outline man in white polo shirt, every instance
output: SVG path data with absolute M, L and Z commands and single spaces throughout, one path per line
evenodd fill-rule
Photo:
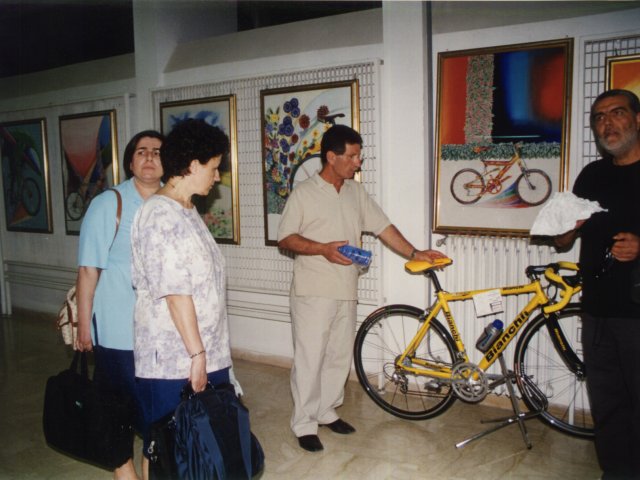
M 278 230 L 278 246 L 296 254 L 290 298 L 294 352 L 291 382 L 294 410 L 291 420 L 291 427 L 302 448 L 309 451 L 318 451 L 324 449 L 317 435 L 318 425 L 326 426 L 335 433 L 346 434 L 356 432 L 352 426 L 337 415 L 335 409 L 342 404 L 345 384 L 350 369 L 356 318 L 358 268 L 337 249 L 346 244 L 358 246 L 363 232 L 368 232 L 380 238 L 387 246 L 404 257 L 417 260 L 430 261 L 445 255 L 433 250 L 418 251 L 397 229 L 359 183 L 352 179 L 362 164 L 361 154 L 362 138 L 358 132 L 344 125 L 335 125 L 324 133 L 321 144 L 322 170 L 297 186 L 287 201 Z

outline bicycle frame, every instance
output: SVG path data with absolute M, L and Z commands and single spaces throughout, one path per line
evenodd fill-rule
M 425 262 L 407 262 L 407 269 L 416 272 L 421 271 L 430 277 L 436 290 L 436 300 L 432 306 L 425 311 L 425 320 L 406 349 L 395 362 L 396 367 L 413 374 L 443 379 L 451 379 L 452 369 L 448 366 L 436 364 L 415 356 L 419 346 L 422 342 L 430 326 L 432 320 L 442 311 L 457 349 L 458 360 L 465 362 L 469 361 L 465 346 L 462 340 L 456 323 L 449 307 L 449 303 L 470 300 L 476 295 L 497 289 L 483 289 L 452 293 L 443 290 L 434 271 L 423 268 Z M 532 298 L 505 329 L 501 335 L 490 347 L 477 366 L 484 372 L 496 361 L 538 308 L 547 316 L 565 307 L 573 295 L 581 290 L 581 286 L 571 287 L 558 275 L 548 269 L 543 273 L 547 279 L 562 286 L 560 292 L 561 300 L 554 304 L 546 294 L 538 277 L 524 285 L 503 287 L 499 289 L 501 296 L 513 296 L 527 294 L 533 294 Z M 559 344 L 559 350 L 564 352 L 568 351 L 563 346 L 562 332 L 557 327 L 553 332 L 552 339 Z M 577 265 L 567 262 L 558 262 L 559 268 L 577 271 Z M 569 364 L 576 365 L 576 359 L 566 358 Z M 412 365 L 419 365 L 418 369 Z

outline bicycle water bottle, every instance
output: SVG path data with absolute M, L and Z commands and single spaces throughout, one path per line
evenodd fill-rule
M 484 329 L 476 344 L 476 348 L 483 353 L 487 352 L 491 346 L 502 332 L 503 330 L 503 321 L 496 319 Z

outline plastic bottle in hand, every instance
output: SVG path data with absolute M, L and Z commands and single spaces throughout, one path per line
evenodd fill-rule
M 366 250 L 355 247 L 347 244 L 337 248 L 340 253 L 348 258 L 354 263 L 364 268 L 368 268 L 371 262 L 372 256 L 371 251 Z

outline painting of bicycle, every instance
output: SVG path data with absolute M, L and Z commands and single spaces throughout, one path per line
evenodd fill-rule
M 567 166 L 572 53 L 574 48 L 572 38 L 554 41 L 441 53 L 438 58 L 437 150 L 434 228 L 437 233 L 463 233 L 526 236 L 538 212 L 553 193 L 563 190 Z
M 49 185 L 49 174 L 46 144 L 46 120 L 43 118 L 0 124 L 0 151 L 2 170 L 2 181 L 6 226 L 8 231 L 18 231 L 44 233 L 52 233 Z
M 96 112 L 77 115 L 67 115 L 59 117 L 64 199 L 65 223 L 67 234 L 79 234 L 81 223 L 92 199 L 107 188 L 118 183 L 117 145 L 115 123 L 115 110 Z

